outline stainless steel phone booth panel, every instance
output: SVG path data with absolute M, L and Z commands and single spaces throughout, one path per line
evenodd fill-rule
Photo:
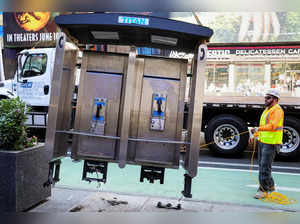
M 109 136 L 117 137 L 118 135 L 119 113 L 120 109 L 124 62 L 126 61 L 126 56 L 122 55 L 106 55 L 93 52 L 84 52 L 77 106 L 77 109 L 75 119 L 75 130 L 96 135 Z M 109 138 L 102 138 L 90 136 L 76 135 L 73 142 L 72 149 L 72 156 L 76 158 L 81 158 L 99 160 L 115 160 L 116 156 L 116 146 L 117 140 Z
M 131 140 L 129 145 L 128 162 L 137 164 L 162 167 L 177 168 L 179 165 L 180 144 L 171 144 L 172 141 L 180 141 L 183 122 L 184 94 L 186 75 L 186 68 L 187 64 L 185 60 L 149 57 L 138 57 L 139 63 L 136 67 L 136 76 L 137 74 L 136 88 L 138 92 L 135 96 L 134 104 L 132 110 L 139 116 L 132 117 L 131 124 Z M 139 105 L 134 105 L 139 103 Z M 133 140 L 138 139 L 138 141 Z
M 132 73 L 128 73 L 129 62 L 128 55 L 118 54 L 107 54 L 86 51 L 83 56 L 83 61 L 75 122 L 75 131 L 89 134 L 83 135 L 74 135 L 72 150 L 72 157 L 78 159 L 118 162 L 121 157 L 122 149 L 120 145 L 121 128 L 128 133 L 128 143 L 125 156 L 126 163 L 173 168 L 179 168 L 179 144 L 172 143 L 172 141 L 180 141 L 183 119 L 185 80 L 187 61 L 185 60 L 137 56 L 133 64 L 134 68 Z M 124 114 L 128 112 L 129 125 L 125 126 L 121 118 Z M 131 92 L 131 98 L 126 104 L 124 94 Z

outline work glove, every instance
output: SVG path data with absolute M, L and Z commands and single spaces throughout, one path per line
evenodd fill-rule
M 255 127 L 250 129 L 250 134 L 252 135 L 256 133 L 257 131 L 258 133 L 258 127 Z

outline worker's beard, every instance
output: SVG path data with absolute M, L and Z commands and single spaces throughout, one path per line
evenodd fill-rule
M 267 107 L 271 106 L 274 100 L 273 98 L 272 101 L 265 101 L 265 106 Z

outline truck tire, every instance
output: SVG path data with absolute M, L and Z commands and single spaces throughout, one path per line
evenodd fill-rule
M 248 144 L 249 135 L 247 126 L 245 122 L 240 118 L 236 116 L 228 114 L 223 114 L 225 115 L 220 115 L 215 117 L 209 121 L 207 128 L 205 130 L 205 139 L 207 144 L 214 142 L 214 144 L 209 144 L 209 149 L 214 153 L 218 155 L 238 155 L 244 151 Z M 244 133 L 241 135 L 239 134 Z
M 284 123 L 283 138 L 283 143 L 281 147 L 280 151 L 277 156 L 277 157 L 281 159 L 289 159 L 287 160 L 295 159 L 299 158 L 300 154 L 300 120 L 293 117 L 286 116 Z

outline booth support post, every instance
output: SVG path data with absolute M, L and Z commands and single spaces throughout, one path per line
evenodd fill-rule
M 123 101 L 122 99 L 123 105 L 121 115 L 121 119 L 120 138 L 119 159 L 119 166 L 120 168 L 124 168 L 126 164 L 128 147 L 128 141 L 130 125 L 130 119 L 133 96 L 134 87 L 135 81 L 135 73 L 136 51 L 136 47 L 132 46 L 130 49 L 128 60 L 127 69 L 125 72 L 125 78 L 123 84 Z
M 58 37 L 56 44 L 56 49 L 54 65 L 52 81 L 51 92 L 51 97 L 48 112 L 48 121 L 49 119 L 46 135 L 46 141 L 45 145 L 47 150 L 53 152 L 55 148 L 56 132 L 58 124 L 58 109 L 60 101 L 61 89 L 61 80 L 63 68 L 64 58 L 64 48 L 66 40 L 66 35 L 62 32 Z
M 200 137 L 202 121 L 203 102 L 204 96 L 204 79 L 206 59 L 207 47 L 205 44 L 201 44 L 201 45 L 197 47 L 197 51 L 195 51 L 194 58 L 193 74 L 192 79 L 191 97 L 191 101 L 189 106 L 188 123 L 188 127 L 189 139 L 191 143 L 186 153 L 184 166 L 186 170 L 188 175 L 192 178 L 197 175 L 198 163 L 200 144 Z
M 48 124 L 46 135 L 46 141 L 45 145 L 46 149 L 51 153 L 51 159 L 56 159 L 65 156 L 67 152 L 68 148 L 68 142 L 67 144 L 68 135 L 61 133 L 57 133 L 57 130 L 68 130 L 70 126 L 71 120 L 70 116 L 72 109 L 72 99 L 75 86 L 74 84 L 75 80 L 74 73 L 75 72 L 76 56 L 77 50 L 65 50 L 66 35 L 61 32 L 57 39 L 52 81 L 51 90 L 51 97 L 48 112 Z

